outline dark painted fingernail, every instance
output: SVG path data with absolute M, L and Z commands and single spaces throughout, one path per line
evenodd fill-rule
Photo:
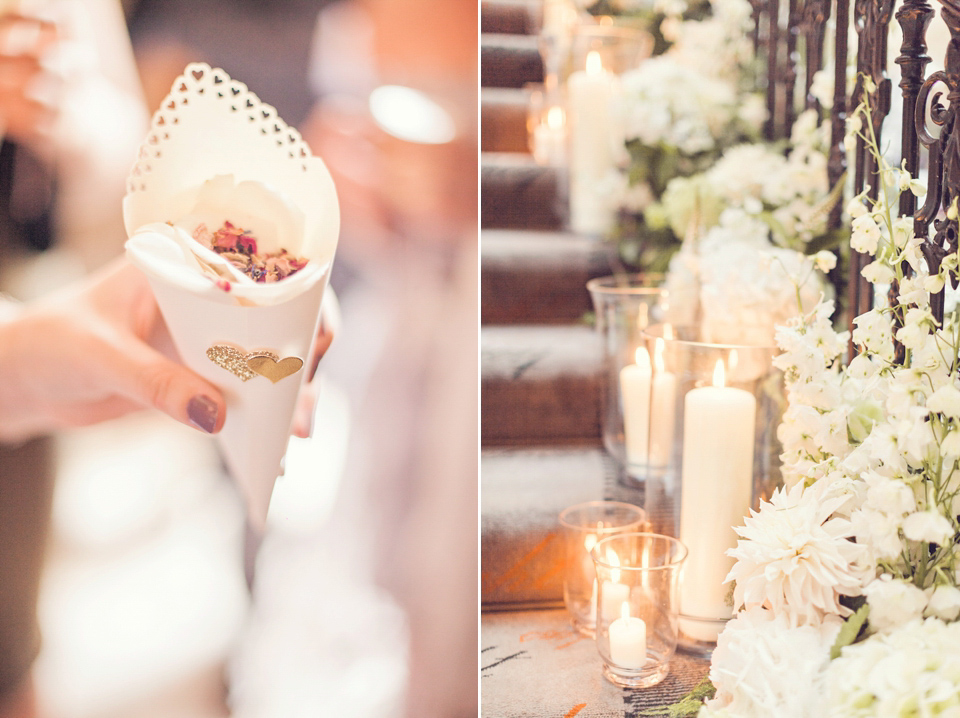
M 202 395 L 192 397 L 188 403 L 187 412 L 191 423 L 198 428 L 208 433 L 213 433 L 216 427 L 218 415 L 218 407 L 215 401 Z

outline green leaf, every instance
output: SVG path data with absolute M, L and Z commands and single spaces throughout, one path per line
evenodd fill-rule
M 830 652 L 830 659 L 833 660 L 840 656 L 843 647 L 850 645 L 856 640 L 867 619 L 869 612 L 869 604 L 865 603 L 858 608 L 854 614 L 849 617 L 840 630 Z
M 644 716 L 660 716 L 665 714 L 670 718 L 685 718 L 696 715 L 699 711 L 705 700 L 714 697 L 716 690 L 708 678 L 706 677 L 677 703 L 668 706 L 640 711 L 635 715 Z

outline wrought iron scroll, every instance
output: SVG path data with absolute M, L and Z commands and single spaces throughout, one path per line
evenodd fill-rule
M 871 105 L 872 129 L 879 144 L 882 124 L 891 107 L 891 83 L 885 72 L 887 57 L 887 36 L 893 8 L 894 0 L 855 0 L 854 11 L 854 25 L 858 34 L 857 70 L 858 78 L 852 101 L 857 105 L 863 100 L 866 89 L 863 80 L 864 76 L 871 78 L 876 88 L 868 97 Z M 868 262 L 868 256 L 851 250 L 848 294 L 851 326 L 854 318 L 872 308 L 873 299 L 871 286 L 864 278 L 861 272 Z M 861 137 L 856 144 L 854 179 L 854 192 L 858 194 L 869 186 L 868 196 L 875 201 L 879 192 L 878 165 Z
M 960 0 L 941 0 L 941 16 L 949 31 L 951 38 L 947 46 L 944 71 L 933 73 L 922 85 L 918 94 L 915 115 L 916 131 L 920 142 L 928 151 L 928 189 L 925 203 L 914 216 L 914 232 L 925 239 L 922 249 L 931 274 L 938 272 L 944 258 L 958 248 L 958 221 L 945 215 L 960 193 L 960 134 L 956 130 L 957 113 L 960 108 Z M 942 291 L 931 296 L 931 308 L 938 323 L 943 321 L 944 295 Z M 929 123 L 940 128 L 938 136 L 933 136 L 928 130 Z M 954 289 L 959 283 L 955 272 L 951 278 Z M 934 236 L 930 237 L 929 227 L 933 224 Z

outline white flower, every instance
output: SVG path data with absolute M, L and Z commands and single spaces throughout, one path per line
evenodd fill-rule
M 951 522 L 941 514 L 933 510 L 916 512 L 906 517 L 903 523 L 903 531 L 906 538 L 914 541 L 934 543 L 940 545 L 945 545 L 953 537 L 955 530 Z
M 890 284 L 895 278 L 895 272 L 889 265 L 879 260 L 866 264 L 861 271 L 862 276 L 869 282 L 875 284 Z
M 836 267 L 837 260 L 836 255 L 832 252 L 825 250 L 817 252 L 814 256 L 814 262 L 818 269 L 823 272 L 828 272 Z
M 727 554 L 737 559 L 726 580 L 735 580 L 734 603 L 736 607 L 763 606 L 797 624 L 819 624 L 827 614 L 850 615 L 850 610 L 839 603 L 840 596 L 858 596 L 861 589 L 861 571 L 856 564 L 864 549 L 848 539 L 852 536 L 852 526 L 846 519 L 830 516 L 848 501 L 848 496 L 830 496 L 828 482 L 819 482 L 806 490 L 801 483 L 788 490 L 778 489 L 768 502 L 762 502 L 759 513 L 752 511 L 744 526 L 735 530 L 743 538 Z
M 932 411 L 944 414 L 949 417 L 956 418 L 960 418 L 960 391 L 952 384 L 948 384 L 940 387 L 929 396 L 926 403 L 927 408 Z
M 935 716 L 960 716 L 960 650 L 960 623 L 946 624 L 934 617 L 921 621 L 912 621 L 886 636 L 876 636 L 844 648 L 841 657 L 831 662 L 825 672 L 825 690 L 828 709 L 824 714 L 829 718 L 851 718 Z
M 869 623 L 873 630 L 885 633 L 921 616 L 927 604 L 927 598 L 922 589 L 902 579 L 896 579 L 888 574 L 884 574 L 864 587 L 863 592 L 870 606 Z
M 859 252 L 872 255 L 876 253 L 879 242 L 882 236 L 881 230 L 871 214 L 864 214 L 853 220 L 851 232 L 851 247 Z
M 932 589 L 924 616 L 933 616 L 948 621 L 954 621 L 960 614 L 960 589 L 954 586 L 948 585 L 939 585 Z
M 717 690 L 715 697 L 707 703 L 707 715 L 716 716 L 730 715 L 739 718 L 809 718 L 820 715 L 822 695 L 815 688 L 818 677 L 828 661 L 829 651 L 842 622 L 834 616 L 821 625 L 793 627 L 783 616 L 759 607 L 755 607 L 740 613 L 726 625 L 713 652 L 709 677 Z

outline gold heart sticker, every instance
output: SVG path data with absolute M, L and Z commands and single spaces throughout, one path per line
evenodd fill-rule
M 274 383 L 299 371 L 303 365 L 303 361 L 297 357 L 287 357 L 281 360 L 277 354 L 266 350 L 259 350 L 248 352 L 228 344 L 215 344 L 208 349 L 206 353 L 209 359 L 222 368 L 232 373 L 245 382 L 259 375 L 264 377 Z
M 297 357 L 287 357 L 281 360 L 274 354 L 266 352 L 254 352 L 246 356 L 246 365 L 255 372 L 267 378 L 274 383 L 299 371 L 303 365 L 303 361 Z

